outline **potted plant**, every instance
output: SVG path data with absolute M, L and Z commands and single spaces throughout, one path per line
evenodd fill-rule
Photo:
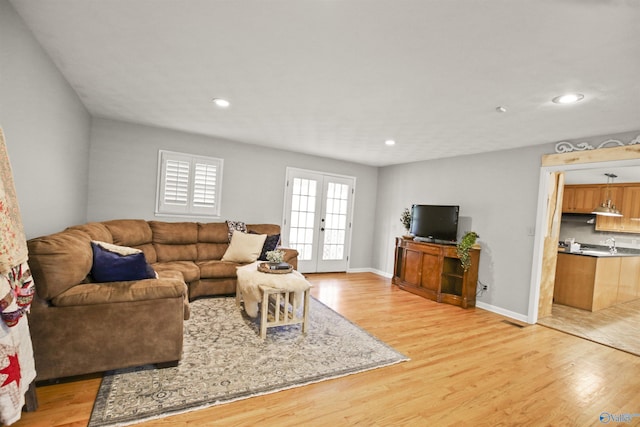
M 400 218 L 400 222 L 402 223 L 404 227 L 406 232 L 406 236 L 404 237 L 410 237 L 409 232 L 410 232 L 411 222 L 411 211 L 407 208 L 405 208 L 402 213 Z
M 467 232 L 457 244 L 456 251 L 465 272 L 470 268 L 471 264 L 471 258 L 469 254 L 470 249 L 474 246 L 479 235 L 475 232 L 471 231 L 472 232 Z
M 268 261 L 272 264 L 278 264 L 283 262 L 284 258 L 285 252 L 281 250 L 274 250 L 272 251 L 267 251 L 266 253 L 266 257 Z

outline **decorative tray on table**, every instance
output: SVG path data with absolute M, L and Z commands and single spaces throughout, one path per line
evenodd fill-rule
M 289 264 L 284 262 L 280 263 L 275 263 L 263 262 L 258 265 L 258 270 L 264 273 L 277 274 L 283 274 L 290 273 L 294 268 Z

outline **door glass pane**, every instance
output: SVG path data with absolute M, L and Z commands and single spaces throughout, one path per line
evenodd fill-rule
M 324 244 L 322 254 L 323 260 L 340 260 L 344 258 L 344 253 L 346 222 L 348 190 L 349 186 L 345 184 L 333 183 L 329 183 L 327 192 L 325 221 Z
M 312 260 L 312 250 L 315 213 L 317 180 L 293 178 L 293 186 L 289 246 L 299 251 L 298 260 Z

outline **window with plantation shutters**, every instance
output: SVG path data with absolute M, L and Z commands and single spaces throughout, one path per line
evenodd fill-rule
M 223 160 L 214 158 L 160 150 L 159 155 L 158 184 L 156 214 L 203 216 L 220 216 L 220 196 Z

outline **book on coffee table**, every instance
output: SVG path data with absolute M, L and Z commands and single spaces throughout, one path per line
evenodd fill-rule
M 292 266 L 285 262 L 280 262 L 282 263 L 274 264 L 269 263 L 269 268 L 272 270 L 286 270 L 290 268 Z

